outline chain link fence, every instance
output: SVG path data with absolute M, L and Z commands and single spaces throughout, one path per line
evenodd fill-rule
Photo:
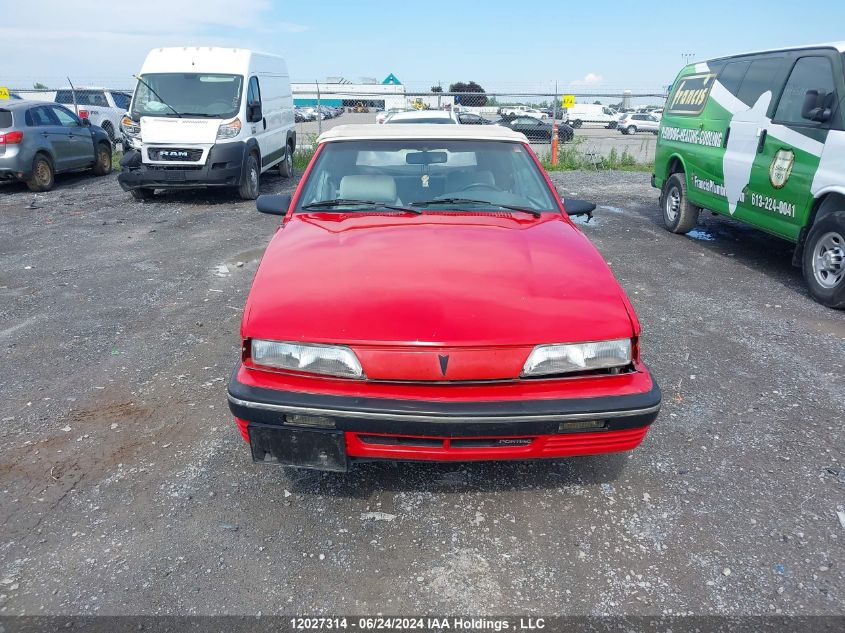
M 552 167 L 552 138 L 557 135 L 557 165 L 561 168 L 626 169 L 649 169 L 653 161 L 659 123 L 666 96 L 663 92 L 639 92 L 576 93 L 567 96 L 567 107 L 563 107 L 564 95 L 552 93 L 480 93 L 385 91 L 378 85 L 379 90 L 367 90 L 358 85 L 344 86 L 326 90 L 313 83 L 310 88 L 301 85 L 294 93 L 297 116 L 298 144 L 307 153 L 321 133 L 335 126 L 354 123 L 387 124 L 396 113 L 407 111 L 448 111 L 463 125 L 502 125 L 526 134 L 534 150 L 547 166 Z
M 306 164 L 320 133 L 338 125 L 366 123 L 383 123 L 396 113 L 406 111 L 448 111 L 463 125 L 504 125 L 525 134 L 537 154 L 549 168 L 553 162 L 562 169 L 649 169 L 653 162 L 659 122 L 666 96 L 662 91 L 577 92 L 566 95 L 550 92 L 420 92 L 407 90 L 403 84 L 392 85 L 293 83 L 293 91 L 300 164 Z M 12 93 L 25 99 L 54 101 L 58 89 L 11 89 Z M 102 88 L 107 92 L 131 94 L 132 88 Z M 557 134 L 557 161 L 552 161 L 552 138 Z M 625 125 L 620 125 L 621 117 L 625 117 Z

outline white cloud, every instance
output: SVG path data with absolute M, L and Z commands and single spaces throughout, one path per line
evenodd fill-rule
M 0 29 L 0 57 L 4 62 L 4 84 L 25 88 L 34 81 L 52 82 L 67 75 L 86 81 L 109 82 L 125 79 L 120 86 L 132 86 L 131 74 L 137 72 L 145 55 L 150 49 L 161 46 L 235 46 L 264 49 L 277 47 L 272 34 L 293 34 L 307 31 L 307 26 L 274 18 L 273 3 L 268 0 L 155 0 L 132 3 L 119 3 L 112 0 L 89 0 L 81 11 L 79 5 L 61 0 L 40 0 L 37 12 L 15 11 L 4 15 Z M 284 50 L 270 51 L 285 54 Z
M 603 76 L 599 74 L 590 72 L 581 79 L 575 81 L 570 85 L 577 86 L 594 86 L 603 83 Z

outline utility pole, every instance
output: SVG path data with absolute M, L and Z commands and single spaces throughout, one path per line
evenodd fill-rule
M 315 80 L 316 89 L 317 93 L 317 111 L 318 133 L 318 137 L 322 132 L 322 113 L 320 109 L 321 101 L 320 89 L 318 80 Z

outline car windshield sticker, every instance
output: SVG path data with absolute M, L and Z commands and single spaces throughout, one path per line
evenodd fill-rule
M 714 82 L 715 75 L 711 73 L 703 73 L 687 76 L 680 80 L 678 87 L 672 99 L 668 112 L 673 115 L 680 114 L 692 115 L 698 114 L 702 111 Z

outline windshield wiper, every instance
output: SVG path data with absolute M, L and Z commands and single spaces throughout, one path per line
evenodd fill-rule
M 139 76 L 133 75 L 134 79 L 135 78 L 150 90 L 150 91 L 155 97 L 159 99 L 159 102 L 169 108 L 177 117 L 181 118 L 182 116 L 178 111 L 166 102 L 163 99 L 148 83 Z
M 461 198 L 453 198 L 451 197 L 412 202 L 410 206 L 431 206 L 439 204 L 450 204 L 461 205 L 465 204 L 488 205 L 514 211 L 527 213 L 537 217 L 541 217 L 541 212 L 534 209 L 498 203 L 484 200 Z
M 330 209 L 345 206 L 363 206 L 387 209 L 391 210 L 421 214 L 423 210 L 369 200 L 347 199 L 340 198 L 338 199 L 325 200 L 306 204 L 301 206 L 302 210 Z

